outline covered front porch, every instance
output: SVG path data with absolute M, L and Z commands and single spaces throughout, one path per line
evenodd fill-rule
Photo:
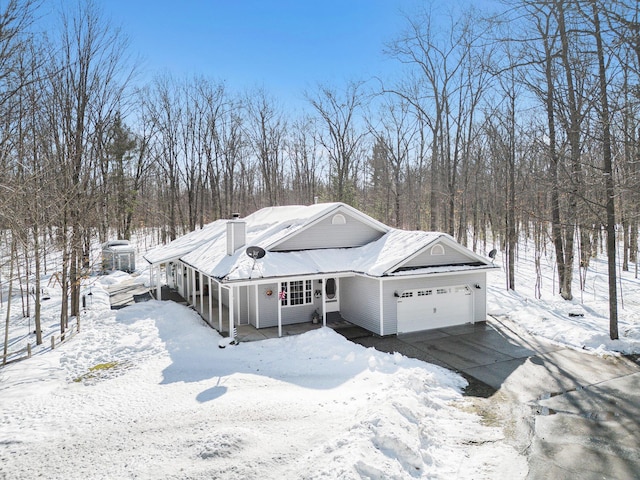
M 191 305 L 210 326 L 218 331 L 222 336 L 229 336 L 229 314 L 227 306 L 222 304 L 222 323 L 218 314 L 217 301 L 210 302 L 213 308 L 209 310 L 208 294 L 195 296 L 195 303 L 188 302 L 178 291 L 165 285 L 161 287 L 160 299 L 168 301 L 172 301 L 185 305 Z M 250 324 L 234 325 L 237 342 L 249 342 L 302 334 L 323 327 L 322 321 L 315 324 L 311 321 L 306 322 L 284 325 L 279 330 L 278 326 L 258 328 Z M 327 314 L 326 326 L 334 330 L 350 340 L 372 336 L 371 332 L 347 321 L 340 316 L 339 312 L 332 312 Z M 151 295 L 158 295 L 154 288 Z M 205 309 L 201 308 L 204 303 Z
M 281 336 L 277 327 L 270 327 L 258 329 L 250 325 L 240 325 L 236 327 L 236 338 L 238 342 L 248 342 L 303 334 L 323 327 L 322 323 L 314 324 L 310 322 L 287 325 L 283 327 Z M 358 338 L 369 337 L 373 335 L 370 331 L 352 324 L 337 315 L 329 315 L 326 326 L 334 330 L 350 340 Z M 221 334 L 229 334 L 226 331 Z
M 206 275 L 189 265 L 178 261 L 175 271 L 175 289 L 202 317 L 210 325 L 221 333 L 232 337 L 243 334 L 245 330 L 251 331 L 251 337 L 269 338 L 273 336 L 283 336 L 298 332 L 300 324 L 313 325 L 316 329 L 340 318 L 339 288 L 340 280 L 352 275 L 319 275 L 299 276 L 294 278 L 260 279 L 236 282 L 228 282 Z

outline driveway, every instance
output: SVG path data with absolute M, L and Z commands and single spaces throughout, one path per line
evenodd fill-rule
M 508 441 L 529 458 L 529 479 L 640 479 L 640 365 L 625 357 L 602 357 L 563 347 L 528 335 L 515 329 L 510 322 L 497 318 L 492 318 L 486 323 L 448 328 L 394 337 L 355 336 L 354 342 L 388 352 L 397 352 L 457 371 L 470 381 L 465 393 L 486 423 L 502 426 Z

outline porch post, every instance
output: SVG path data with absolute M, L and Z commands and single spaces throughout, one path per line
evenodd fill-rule
M 191 293 L 190 284 L 191 283 L 190 272 L 189 268 L 185 265 L 183 268 L 184 291 L 183 297 L 187 302 L 188 304 L 190 301 L 190 291 Z
M 211 278 L 209 275 L 208 280 L 208 290 L 209 296 L 208 300 L 209 314 L 209 324 L 213 324 L 212 307 L 212 291 L 211 282 Z
M 157 300 L 161 300 L 161 271 L 160 264 L 157 265 L 156 278 L 156 283 L 157 281 L 156 288 L 156 294 Z
M 149 273 L 149 279 L 150 293 L 154 292 L 153 291 L 153 264 L 150 264 Z
M 256 328 L 260 328 L 259 309 L 259 292 L 258 294 L 259 289 L 259 285 L 255 284 L 255 320 Z
M 196 270 L 193 268 L 191 268 L 191 274 L 192 272 L 191 279 L 191 284 L 192 288 L 190 296 L 192 305 L 196 306 Z
M 222 286 L 220 282 L 218 282 L 218 325 L 219 323 L 218 330 L 220 332 L 222 332 L 222 314 L 223 310 L 222 301 Z
M 198 272 L 199 277 L 200 289 L 200 310 L 203 315 L 205 310 L 204 299 L 204 277 L 201 271 Z
M 280 299 L 280 293 L 282 290 L 282 283 L 278 281 L 278 292 L 277 296 L 278 306 L 278 336 L 281 337 L 282 335 L 282 302 Z
M 383 281 L 379 279 L 379 308 L 380 330 L 380 335 L 383 336 L 384 334 L 384 301 L 383 292 L 384 290 L 383 285 Z
M 321 296 L 322 294 L 322 306 L 323 324 L 326 328 L 327 323 L 326 306 L 326 278 L 323 278 L 322 281 Z
M 229 338 L 234 338 L 234 302 L 235 304 L 234 297 L 234 290 L 233 286 L 229 286 L 229 291 Z

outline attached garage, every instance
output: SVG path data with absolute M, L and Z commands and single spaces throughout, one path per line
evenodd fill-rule
M 424 288 L 402 291 L 399 295 L 397 301 L 397 333 L 407 333 L 429 329 L 440 328 L 474 322 L 474 310 L 473 291 L 468 285 L 456 285 L 433 288 Z

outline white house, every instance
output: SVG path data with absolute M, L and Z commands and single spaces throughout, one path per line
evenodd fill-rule
M 165 264 L 167 284 L 175 289 L 220 331 L 233 332 L 236 325 L 251 324 L 257 329 L 278 326 L 281 335 L 283 325 L 308 322 L 317 311 L 325 325 L 329 314 L 336 311 L 346 320 L 380 335 L 392 335 L 486 320 L 486 272 L 494 267 L 491 261 L 462 246 L 448 234 L 394 229 L 343 203 L 325 203 L 306 206 L 288 206 L 264 208 L 244 218 L 216 221 L 147 253 L 144 258 L 151 264 L 151 276 L 157 278 L 156 297 L 160 297 L 160 266 Z

